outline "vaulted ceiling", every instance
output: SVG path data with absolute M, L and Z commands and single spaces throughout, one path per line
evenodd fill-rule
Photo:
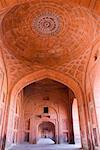
M 43 65 L 47 65 L 52 66 L 59 65 L 63 64 L 67 62 L 68 63 L 73 60 L 74 60 L 84 53 L 91 45 L 95 37 L 96 30 L 95 30 L 97 27 L 95 18 L 92 15 L 91 11 L 83 7 L 81 7 L 72 3 L 60 0 L 44 0 L 40 1 L 34 0 L 33 1 L 22 3 L 23 4 L 13 6 L 6 14 L 3 19 L 1 28 L 2 30 L 2 38 L 4 43 L 10 52 L 11 51 L 16 57 L 32 62 L 32 63 L 36 62 Z
M 75 3 L 89 8 L 94 10 L 96 13 L 100 14 L 100 0 L 63 0 L 67 3 L 69 1 L 71 1 Z M 11 6 L 14 4 L 16 4 L 27 1 L 32 1 L 30 0 L 0 0 L 0 7 L 1 9 L 6 7 Z
M 99 23 L 100 7 L 100 0 L 0 0 L 0 7 L 1 11 L 0 16 L 0 45 L 3 52 L 5 62 L 7 70 L 9 77 L 9 82 L 10 86 L 17 82 L 21 78 L 26 75 L 34 71 L 39 70 L 42 68 L 48 68 L 56 70 L 75 78 L 78 82 L 82 83 L 86 69 L 86 66 L 88 62 L 89 56 L 92 50 L 92 47 L 98 37 L 100 29 Z

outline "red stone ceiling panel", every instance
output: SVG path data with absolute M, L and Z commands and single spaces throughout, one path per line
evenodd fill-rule
M 100 0 L 97 0 L 95 3 L 94 10 L 96 13 L 100 15 Z
M 65 0 L 66 4 L 68 1 L 70 2 L 71 1 L 75 3 L 83 6 L 88 7 L 91 9 L 91 8 L 96 10 L 94 11 L 99 14 L 100 14 L 100 0 L 69 0 Z M 0 0 L 0 6 L 1 10 L 2 8 L 11 6 L 18 3 L 24 2 L 27 0 Z M 32 0 L 28 0 L 30 1 Z
M 91 14 L 87 9 L 77 6 L 72 5 L 71 3 L 67 3 L 67 5 L 65 1 L 59 1 L 53 0 L 45 1 L 47 0 L 40 1 L 34 0 L 34 1 L 23 3 L 24 4 L 14 6 L 5 16 L 2 23 L 2 37 L 5 44 L 10 51 L 15 55 L 20 58 L 30 61 L 39 63 L 45 65 L 57 65 L 65 63 L 77 58 L 84 53 L 85 50 L 90 47 L 91 44 L 94 38 L 95 30 L 94 30 L 96 26 L 95 21 Z

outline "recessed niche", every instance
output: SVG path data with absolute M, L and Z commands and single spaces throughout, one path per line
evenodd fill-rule
M 48 107 L 44 107 L 44 113 L 48 113 Z

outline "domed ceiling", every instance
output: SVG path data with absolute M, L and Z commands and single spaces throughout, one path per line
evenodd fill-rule
M 32 1 L 23 3 L 19 5 L 16 5 L 10 9 L 6 15 L 4 17 L 2 23 L 2 38 L 7 48 L 17 57 L 31 62 L 35 62 L 40 64 L 53 66 L 65 63 L 73 60 L 77 58 L 84 53 L 87 48 L 89 48 L 94 38 L 95 30 L 94 31 L 94 26 L 96 26 L 94 19 L 88 9 L 81 7 L 70 4 L 72 3 L 67 3 L 64 1 L 52 0 L 46 1 L 48 0 L 42 0 L 40 1 L 34 0 Z
M 100 0 L 69 0 L 65 0 L 66 4 L 68 1 L 70 2 L 74 2 L 72 3 L 78 4 L 82 6 L 84 6 L 90 9 L 93 9 L 91 10 L 98 14 L 100 14 Z M 0 9 L 1 9 L 12 6 L 12 5 L 21 3 L 27 1 L 25 0 L 0 0 Z M 28 0 L 31 1 L 33 0 Z M 38 1 L 40 0 L 36 0 Z

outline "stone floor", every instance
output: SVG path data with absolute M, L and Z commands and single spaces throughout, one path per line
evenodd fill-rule
M 79 145 L 75 145 L 61 144 L 52 144 L 54 145 L 49 144 L 47 145 L 48 144 L 44 145 L 46 144 L 42 145 L 44 144 L 40 145 L 27 144 L 26 143 L 24 144 L 14 145 L 10 148 L 6 150 L 79 150 L 80 148 L 80 146 Z
M 37 144 L 55 144 L 55 143 L 52 139 L 48 138 L 40 138 L 37 142 Z

